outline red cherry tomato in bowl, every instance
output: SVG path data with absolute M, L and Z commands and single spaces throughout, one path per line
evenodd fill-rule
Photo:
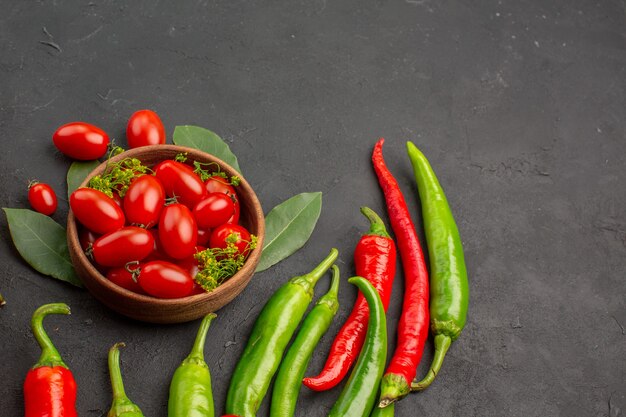
M 126 267 L 118 267 L 110 269 L 106 274 L 106 277 L 112 282 L 121 287 L 139 294 L 146 294 L 139 284 L 137 283 L 133 277 L 133 273 L 129 271 Z
M 202 246 L 208 246 L 212 230 L 210 229 L 203 229 L 199 228 L 198 230 L 197 241 L 197 245 Z
M 163 261 L 151 261 L 143 265 L 140 270 L 137 280 L 142 289 L 148 294 L 154 297 L 171 299 L 185 297 L 191 295 L 194 289 L 194 281 L 188 272 L 179 266 L 169 262 Z
M 128 122 L 126 132 L 127 140 L 129 148 L 135 148 L 143 146 L 165 144 L 166 140 L 164 127 L 162 122 L 158 115 L 153 110 L 139 110 L 132 115 Z
M 152 253 L 154 249 L 154 240 L 151 233 L 145 229 L 134 226 L 129 226 L 104 235 L 97 239 L 93 244 L 93 255 L 94 261 L 100 265 L 112 267 L 119 266 L 123 266 L 129 262 L 142 260 Z
M 159 238 L 163 251 L 169 256 L 175 259 L 182 259 L 192 255 L 194 253 L 197 240 L 197 225 L 192 213 L 185 205 L 179 203 L 175 203 L 164 207 L 160 216 L 158 228 Z
M 83 251 L 90 251 L 93 244 L 101 235 L 95 233 L 83 227 L 79 227 L 78 236 L 80 245 Z
M 165 202 L 165 193 L 161 184 L 158 179 L 151 175 L 142 175 L 131 183 L 123 199 L 123 207 L 126 219 L 129 223 L 148 228 L 153 226 L 158 222 L 161 211 Z
M 234 186 L 232 186 L 227 179 L 222 176 L 218 175 L 214 175 L 205 180 L 205 187 L 208 193 L 218 192 L 219 193 L 223 193 L 231 197 L 232 202 L 233 200 L 234 210 L 233 214 L 227 221 L 227 223 L 237 224 L 239 220 L 240 212 L 240 206 L 238 196 Z
M 226 223 L 234 224 L 238 224 L 240 217 L 240 205 L 237 199 L 234 203 L 234 210 L 233 214 Z
M 234 204 L 231 197 L 223 193 L 210 193 L 195 206 L 193 210 L 193 213 L 199 228 L 206 229 L 213 228 L 225 223 L 234 215 Z
M 177 201 L 185 205 L 191 209 L 206 196 L 207 192 L 203 183 L 199 176 L 195 173 L 191 167 L 183 163 L 172 160 L 165 160 L 156 165 L 153 169 L 156 177 L 161 183 L 168 197 L 176 197 Z
M 124 226 L 125 218 L 123 211 L 115 201 L 102 192 L 91 188 L 79 188 L 72 193 L 70 197 L 70 206 L 77 220 L 88 229 L 99 234 L 104 234 L 119 229 Z
M 82 122 L 73 122 L 61 126 L 53 133 L 53 141 L 55 145 L 62 153 L 71 158 L 79 160 L 94 160 L 100 158 L 106 153 L 109 142 L 109 137 L 103 130 L 93 125 Z
M 237 247 L 238 253 L 247 256 L 251 239 L 251 234 L 242 226 L 235 224 L 230 224 L 226 223 L 215 228 L 212 233 L 210 238 L 209 245 L 210 248 L 226 248 L 230 242 L 232 243 Z
M 227 179 L 222 176 L 218 175 L 213 175 L 205 180 L 205 187 L 208 193 L 217 192 L 223 193 L 227 194 L 231 196 L 236 196 L 236 192 L 234 188 Z
M 58 204 L 56 194 L 50 185 L 38 182 L 34 182 L 29 185 L 28 192 L 28 199 L 31 206 L 35 211 L 48 216 L 54 213 Z

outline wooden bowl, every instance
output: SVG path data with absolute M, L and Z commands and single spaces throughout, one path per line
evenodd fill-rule
M 132 149 L 114 157 L 109 161 L 116 162 L 128 157 L 137 158 L 150 168 L 162 160 L 173 159 L 178 153 L 187 153 L 187 163 L 191 164 L 195 161 L 206 163 L 217 163 L 228 176 L 238 175 L 242 180 L 237 189 L 240 205 L 240 223 L 259 239 L 257 246 L 249 255 L 242 269 L 214 290 L 210 292 L 177 299 L 161 299 L 135 293 L 119 286 L 110 281 L 95 268 L 83 251 L 79 243 L 76 219 L 71 210 L 68 215 L 67 236 L 70 256 L 78 274 L 85 286 L 94 297 L 114 311 L 137 320 L 156 323 L 176 323 L 194 320 L 219 309 L 235 298 L 248 284 L 255 270 L 260 258 L 265 229 L 263 212 L 259 200 L 247 181 L 236 171 L 223 161 L 211 155 L 195 149 L 171 145 L 156 145 Z M 84 187 L 93 176 L 100 174 L 105 170 L 106 161 L 91 172 L 80 186 Z

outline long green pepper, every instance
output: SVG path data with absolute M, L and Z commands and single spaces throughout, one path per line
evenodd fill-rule
M 435 354 L 429 371 L 422 381 L 412 383 L 411 389 L 419 391 L 428 387 L 433 381 L 440 370 L 445 355 L 452 342 L 458 338 L 465 325 L 469 299 L 469 288 L 462 244 L 456 224 L 442 188 L 426 157 L 413 143 L 407 141 L 407 152 L 413 167 L 421 203 L 424 226 L 430 261 L 430 312 L 431 330 L 434 335 Z
M 129 399 L 126 395 L 121 374 L 120 365 L 120 353 L 119 348 L 126 345 L 123 343 L 117 343 L 110 348 L 108 356 L 108 364 L 112 388 L 112 392 L 113 396 L 112 405 L 106 417 L 142 417 L 144 416 L 140 408 Z
M 341 394 L 329 413 L 329 417 L 361 417 L 368 416 L 376 402 L 379 386 L 384 370 L 387 351 L 387 335 L 385 311 L 378 292 L 367 279 L 356 276 L 347 281 L 357 286 L 366 299 L 370 313 L 365 341 L 355 366 Z
M 284 352 L 292 336 L 297 328 L 313 297 L 315 284 L 333 264 L 338 255 L 338 251 L 333 248 L 330 253 L 314 270 L 307 274 L 293 278 L 277 290 L 265 305 L 256 321 L 243 353 L 232 375 L 226 402 L 226 414 L 242 417 L 253 417 L 257 412 L 270 384 L 272 378 L 278 368 Z
M 210 370 L 204 359 L 204 346 L 208 330 L 212 321 L 217 316 L 213 313 L 209 313 L 203 318 L 190 353 L 176 370 L 172 378 L 170 385 L 168 405 L 168 417 L 214 417 L 214 404 L 212 390 Z
M 294 415 L 297 400 L 302 383 L 303 377 L 314 350 L 322 336 L 325 334 L 338 310 L 339 306 L 337 295 L 339 286 L 339 267 L 332 265 L 333 278 L 329 291 L 319 299 L 311 311 L 304 320 L 293 343 L 290 347 L 280 365 L 274 385 L 270 411 L 270 417 L 290 417 Z
M 376 406 L 374 408 L 371 414 L 370 413 L 370 417 L 392 417 L 394 416 L 395 408 L 395 402 L 393 402 L 388 405 L 384 407 Z

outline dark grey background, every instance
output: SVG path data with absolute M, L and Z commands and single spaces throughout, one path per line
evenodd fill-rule
M 275 267 L 257 275 L 238 299 L 219 311 L 206 346 L 206 359 L 212 370 L 217 414 L 222 411 L 230 376 L 258 312 L 271 293 L 291 276 L 310 270 L 334 245 L 340 250 L 340 266 L 345 277 L 353 273 L 352 250 L 367 226 L 357 209 L 365 204 L 384 214 L 383 200 L 368 158 L 378 136 L 386 136 L 385 159 L 401 185 L 422 235 L 416 191 L 404 143 L 411 139 L 427 154 L 445 189 L 462 234 L 470 276 L 471 300 L 467 328 L 451 349 L 438 379 L 429 390 L 406 398 L 396 408 L 398 416 L 617 416 L 626 413 L 626 210 L 626 127 L 626 26 L 624 1 L 498 1 L 364 0 L 141 2 L 2 1 L 0 23 L 0 155 L 1 207 L 27 207 L 26 186 L 30 178 L 48 182 L 64 197 L 65 175 L 70 161 L 53 148 L 50 134 L 62 123 L 81 120 L 100 125 L 123 144 L 126 119 L 136 110 L 149 107 L 160 114 L 170 135 L 175 125 L 194 124 L 213 129 L 229 143 L 266 210 L 298 192 L 323 191 L 323 211 L 311 239 L 302 250 Z M 167 390 L 172 372 L 189 349 L 199 322 L 162 326 L 129 321 L 100 305 L 88 293 L 37 274 L 18 257 L 2 219 L 0 289 L 9 302 L 0 313 L 0 415 L 23 415 L 21 381 L 40 353 L 27 327 L 32 310 L 44 303 L 64 300 L 74 309 L 71 317 L 50 317 L 45 325 L 79 382 L 78 409 L 81 416 L 103 416 L 111 403 L 105 353 L 115 341 L 128 343 L 121 360 L 128 393 L 148 416 L 166 416 Z M 341 286 L 342 307 L 330 331 L 316 351 L 309 373 L 320 370 L 333 336 L 349 312 L 356 291 L 345 282 Z M 298 415 L 324 416 L 340 392 L 339 388 L 323 393 L 301 392 Z M 397 275 L 388 319 L 393 348 L 402 291 L 402 272 Z M 68 209 L 64 200 L 54 218 L 63 224 Z M 433 355 L 429 343 L 419 375 Z M 318 296 L 328 287 L 328 278 L 318 286 Z M 258 415 L 268 415 L 267 400 Z

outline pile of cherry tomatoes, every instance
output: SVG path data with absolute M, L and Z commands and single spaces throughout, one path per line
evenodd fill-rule
M 242 267 L 249 252 L 255 247 L 256 239 L 246 228 L 239 224 L 240 206 L 236 189 L 238 177 L 229 178 L 215 165 L 204 166 L 196 162 L 193 167 L 185 162 L 185 155 L 179 155 L 174 159 L 163 160 L 153 167 L 144 166 L 139 160 L 128 158 L 109 165 L 103 174 L 92 178 L 87 187 L 75 190 L 70 196 L 70 207 L 79 224 L 79 239 L 81 246 L 96 268 L 111 281 L 127 290 L 160 298 L 178 298 L 213 290 Z M 58 149 L 69 157 L 80 160 L 100 159 L 109 149 L 109 139 L 105 132 L 95 126 L 80 121 L 61 126 L 53 135 L 53 140 Z M 142 110 L 134 114 L 128 122 L 127 138 L 130 148 L 165 143 L 165 132 L 157 114 L 149 110 Z M 57 201 L 53 190 L 45 184 L 37 183 L 29 187 L 29 200 L 33 209 L 49 216 L 53 211 L 50 193 L 54 198 L 54 209 Z

